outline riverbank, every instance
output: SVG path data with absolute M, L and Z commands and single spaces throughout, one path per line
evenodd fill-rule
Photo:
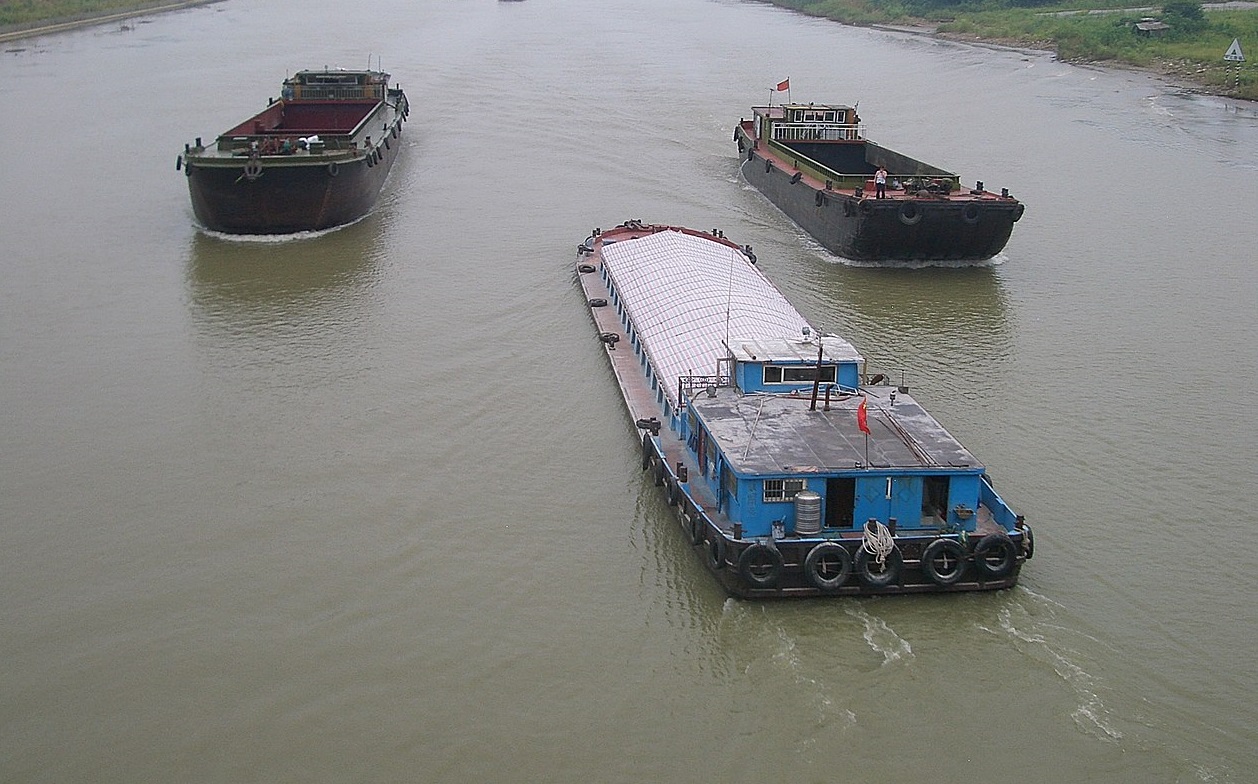
M 1182 90 L 1248 101 L 1258 100 L 1258 73 L 1252 63 L 1234 64 L 1221 58 L 1235 38 L 1244 43 L 1258 38 L 1258 2 L 1236 1 L 1202 4 L 1193 18 L 1171 17 L 1159 8 L 1016 9 L 976 6 L 926 18 L 872 0 L 838 8 L 818 0 L 764 0 L 773 5 L 845 24 L 941 38 L 973 45 L 1025 51 L 1051 51 L 1060 61 L 1082 66 L 1131 70 L 1153 74 Z M 1134 24 L 1148 15 L 1160 15 L 1180 26 L 1167 36 L 1140 35 Z
M 36 19 L 14 24 L 0 25 L 0 42 L 40 36 L 88 26 L 99 25 L 141 16 L 219 2 L 221 0 L 183 0 L 176 2 L 165 1 L 126 4 L 112 8 L 64 16 Z

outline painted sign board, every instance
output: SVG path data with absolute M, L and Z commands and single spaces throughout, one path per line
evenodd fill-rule
M 1230 47 L 1224 55 L 1224 60 L 1235 62 L 1244 62 L 1245 58 L 1240 46 L 1239 39 L 1234 39 Z

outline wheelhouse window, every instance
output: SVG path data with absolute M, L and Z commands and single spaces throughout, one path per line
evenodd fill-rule
M 812 382 L 818 379 L 818 369 L 815 365 L 803 366 L 783 366 L 765 365 L 763 369 L 763 383 L 767 384 L 780 383 L 797 383 Z M 820 383 L 836 383 L 836 365 L 822 365 L 820 369 Z
M 765 480 L 763 484 L 763 499 L 765 503 L 791 501 L 797 494 L 805 489 L 805 482 L 801 479 L 789 479 L 785 480 Z

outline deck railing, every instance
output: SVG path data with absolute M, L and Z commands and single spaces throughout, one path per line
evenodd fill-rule
M 679 376 L 678 381 L 678 401 L 682 400 L 686 396 L 693 394 L 697 390 L 701 390 L 729 387 L 733 386 L 733 380 L 731 376 L 723 375 L 702 375 L 698 376 Z
M 846 126 L 826 125 L 811 123 L 775 123 L 772 130 L 773 140 L 782 142 L 791 141 L 855 141 L 863 138 L 863 126 Z

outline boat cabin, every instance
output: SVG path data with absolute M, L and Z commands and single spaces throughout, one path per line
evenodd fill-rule
M 787 104 L 779 106 L 752 107 L 754 144 L 765 146 L 787 161 L 796 169 L 835 188 L 860 188 L 873 191 L 873 177 L 880 164 L 888 170 L 889 181 L 914 190 L 919 188 L 946 193 L 961 190 L 958 175 L 881 146 L 867 139 L 856 108 L 839 104 Z

